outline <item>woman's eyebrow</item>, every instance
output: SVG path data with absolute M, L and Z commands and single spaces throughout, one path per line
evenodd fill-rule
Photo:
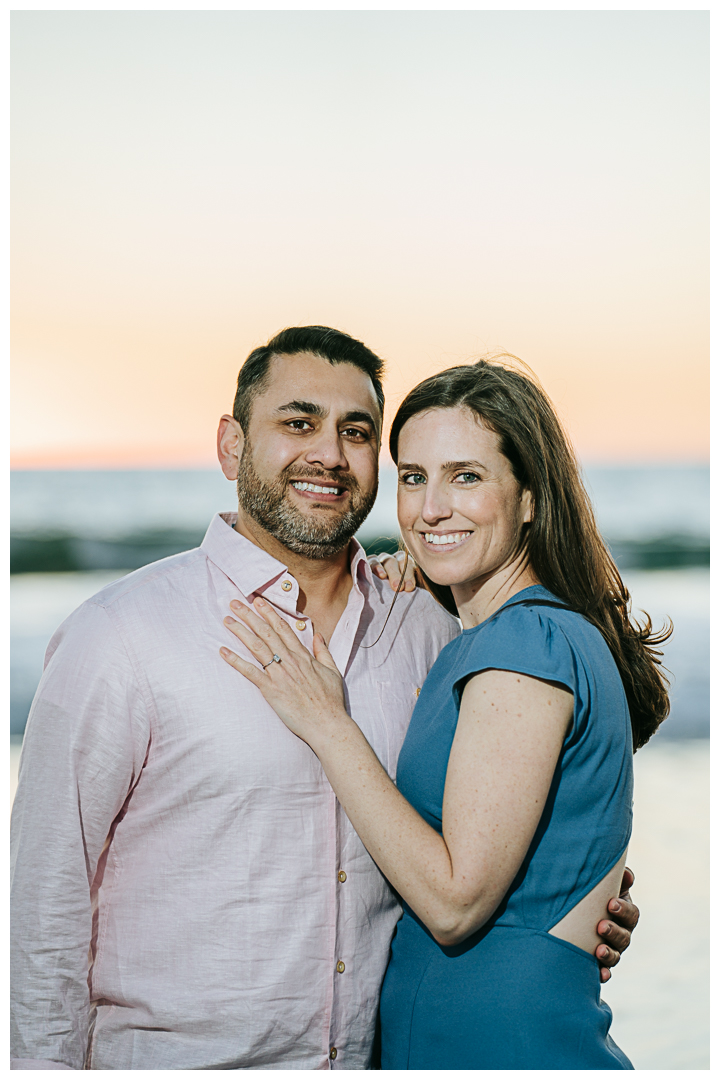
M 451 471 L 457 469 L 480 469 L 486 472 L 486 467 L 478 461 L 466 460 L 464 461 L 453 461 L 444 463 L 442 467 L 443 471 Z
M 459 469 L 479 469 L 487 472 L 486 468 L 481 462 L 465 460 L 467 461 L 455 461 L 445 462 L 441 467 L 442 471 L 451 471 Z M 399 462 L 397 468 L 405 470 L 412 470 L 420 472 L 426 472 L 425 468 L 419 464 L 413 463 Z

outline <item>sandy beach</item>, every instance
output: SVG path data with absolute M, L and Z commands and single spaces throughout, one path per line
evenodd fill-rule
M 709 741 L 700 739 L 651 743 L 636 755 L 634 829 L 627 861 L 638 877 L 632 896 L 643 912 L 631 948 L 601 994 L 614 1010 L 613 1036 L 638 1069 L 709 1069 Z M 16 789 L 20 742 L 11 742 L 11 802 Z

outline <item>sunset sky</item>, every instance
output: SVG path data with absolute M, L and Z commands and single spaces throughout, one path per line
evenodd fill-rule
M 13 463 L 18 467 L 212 465 L 217 417 L 231 408 L 236 371 L 249 351 L 286 325 L 320 323 L 347 330 L 386 358 L 389 415 L 412 385 L 434 371 L 502 348 L 521 357 L 542 378 L 585 461 L 703 461 L 708 454 L 708 13 L 699 11 L 118 11 L 23 11 L 12 15 L 12 163 Z

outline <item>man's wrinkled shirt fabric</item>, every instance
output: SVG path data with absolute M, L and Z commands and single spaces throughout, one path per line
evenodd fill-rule
M 216 515 L 200 548 L 151 564 L 109 585 L 75 611 L 54 634 L 26 730 L 13 815 L 13 1069 L 366 1069 L 370 1064 L 378 997 L 400 905 L 343 813 L 313 751 L 283 725 L 258 690 L 218 656 L 222 645 L 253 658 L 223 624 L 231 600 L 264 596 L 311 649 L 313 626 L 297 609 L 298 585 L 285 566 L 233 530 L 234 514 Z M 424 590 L 399 595 L 383 633 L 394 593 L 371 573 L 361 546 L 352 542 L 352 590 L 329 647 L 345 680 L 347 707 L 392 777 L 418 690 L 441 649 L 458 633 L 458 625 Z

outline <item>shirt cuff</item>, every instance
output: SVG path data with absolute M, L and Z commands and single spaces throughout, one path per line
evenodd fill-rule
M 12 1058 L 10 1065 L 10 1070 L 65 1070 L 76 1071 L 72 1067 L 65 1064 L 50 1060 L 34 1059 L 16 1059 Z

